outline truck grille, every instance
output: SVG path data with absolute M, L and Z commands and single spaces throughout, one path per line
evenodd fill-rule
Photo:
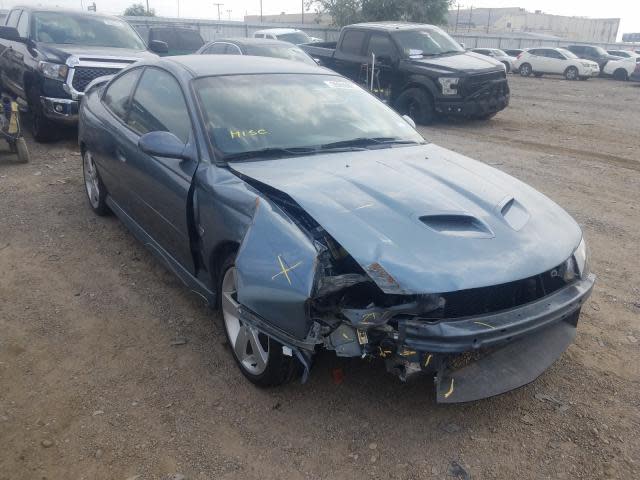
M 496 94 L 509 94 L 509 89 L 505 72 L 492 72 L 490 73 L 486 73 L 473 75 L 465 79 L 462 85 L 461 94 L 465 97 L 473 95 L 483 90 L 485 90 L 488 96 Z
M 107 75 L 112 75 L 120 71 L 122 69 L 114 68 L 90 67 L 76 67 L 73 78 L 72 85 L 75 90 L 83 93 L 89 83 L 96 78 Z

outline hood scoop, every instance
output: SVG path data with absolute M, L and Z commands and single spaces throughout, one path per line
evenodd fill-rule
M 420 221 L 433 231 L 445 235 L 457 237 L 472 238 L 492 238 L 495 236 L 493 232 L 485 223 L 473 216 L 468 214 L 452 213 L 436 214 L 423 216 L 419 217 Z
M 497 209 L 512 229 L 516 231 L 519 231 L 526 225 L 530 218 L 530 214 L 524 206 L 513 197 L 508 196 L 498 204 Z

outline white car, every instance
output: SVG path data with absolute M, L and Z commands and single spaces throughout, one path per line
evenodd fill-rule
M 597 77 L 600 73 L 600 69 L 597 63 L 593 61 L 579 58 L 574 54 L 568 50 L 561 48 L 532 48 L 519 55 L 513 67 L 517 68 L 522 76 L 528 76 L 532 75 L 539 77 L 545 74 L 559 74 L 564 76 L 568 80 L 585 80 L 592 77 Z
M 490 48 L 472 48 L 471 51 L 479 54 L 491 57 L 499 61 L 504 64 L 507 73 L 511 72 L 514 68 L 516 58 L 508 55 L 507 53 L 500 49 Z
M 640 61 L 640 54 L 630 50 L 608 50 L 608 54 L 612 55 L 624 58 L 624 59 L 629 58 L 634 58 L 637 60 L 635 61 Z
M 620 60 L 610 61 L 604 66 L 603 73 L 606 75 L 613 76 L 617 80 L 625 81 L 628 80 L 635 70 L 637 65 L 640 64 L 640 57 L 630 57 L 628 58 L 624 58 Z
M 273 28 L 271 29 L 266 29 L 257 31 L 253 34 L 253 38 L 261 38 L 284 41 L 297 45 L 320 42 L 321 39 L 307 35 L 304 31 L 292 28 Z

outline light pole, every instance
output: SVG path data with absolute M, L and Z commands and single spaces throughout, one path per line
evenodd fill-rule
M 262 0 L 260 0 L 260 23 L 264 22 L 263 21 L 263 15 Z
M 221 20 L 220 7 L 224 5 L 223 3 L 213 3 L 213 5 L 217 7 L 218 19 L 219 22 Z
M 304 5 L 304 0 L 301 0 L 301 23 L 304 24 L 304 10 L 305 12 Z

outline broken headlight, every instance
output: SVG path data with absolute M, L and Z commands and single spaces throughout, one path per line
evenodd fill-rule
M 45 77 L 57 80 L 65 80 L 67 76 L 68 70 L 67 65 L 59 64 L 48 62 L 40 61 L 38 65 L 39 69 Z
M 589 275 L 590 271 L 590 253 L 587 245 L 583 236 L 579 245 L 573 254 L 573 258 L 575 262 L 577 268 L 577 272 L 580 278 L 585 278 Z

